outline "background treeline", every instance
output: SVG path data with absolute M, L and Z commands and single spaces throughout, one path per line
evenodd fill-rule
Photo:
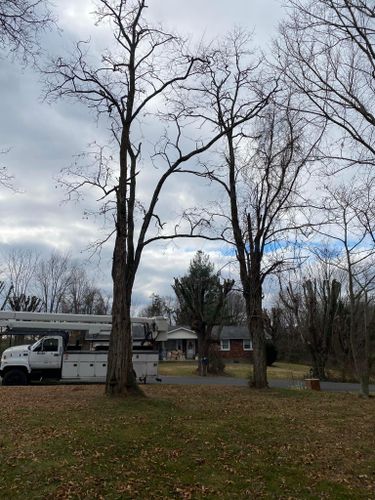
M 110 297 L 101 290 L 90 276 L 83 265 L 67 255 L 54 252 L 47 256 L 40 256 L 32 250 L 13 250 L 3 257 L 0 280 L 1 310 L 7 310 L 37 312 L 55 312 L 93 314 L 110 314 Z
M 367 380 L 375 371 L 375 308 L 371 286 L 360 286 L 360 281 L 351 292 L 351 275 L 345 267 L 341 255 L 327 248 L 321 248 L 318 253 L 314 251 L 312 263 L 300 265 L 277 283 L 268 300 L 269 305 L 263 309 L 263 320 L 267 337 L 277 349 L 278 359 L 290 362 L 312 364 L 312 374 L 322 380 L 332 377 L 332 373 L 342 380 L 357 380 L 362 376 Z M 170 324 L 185 325 L 197 331 L 199 359 L 206 357 L 215 362 L 219 354 L 215 348 L 218 340 L 217 333 L 223 325 L 246 325 L 246 305 L 241 293 L 235 287 L 233 281 L 222 279 L 207 255 L 199 251 L 192 260 L 186 275 L 174 279 L 172 286 L 176 296 L 164 297 L 154 293 L 148 306 L 140 310 L 140 315 L 168 317 Z M 371 267 L 363 270 L 368 278 L 371 272 Z

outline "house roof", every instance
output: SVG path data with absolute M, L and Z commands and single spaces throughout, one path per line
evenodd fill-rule
M 223 326 L 220 330 L 219 327 L 214 327 L 213 332 L 213 336 L 218 336 L 218 332 L 221 339 L 250 339 L 250 335 L 247 326 Z M 192 329 L 187 326 L 182 326 L 177 325 L 173 326 L 170 326 L 168 330 L 168 339 L 186 339 L 197 338 L 196 333 Z
M 220 333 L 218 328 L 216 329 L 215 334 L 219 333 L 220 339 L 231 339 L 235 340 L 240 339 L 250 339 L 250 334 L 248 328 L 245 326 L 223 326 Z
M 197 339 L 197 335 L 194 331 L 187 327 L 183 326 L 170 326 L 168 330 L 168 340 L 170 339 L 181 340 L 185 340 L 183 339 L 190 340 Z
M 193 332 L 192 328 L 186 325 L 169 325 L 168 328 L 168 332 L 169 332 L 182 329 L 185 330 Z
M 251 339 L 251 337 L 247 326 L 225 326 L 221 327 L 216 326 L 213 330 L 213 336 L 221 339 L 238 340 L 247 339 Z M 169 326 L 168 331 L 168 339 L 174 339 L 178 340 L 189 339 L 196 339 L 197 337 L 196 333 L 188 326 L 175 325 L 173 326 Z M 267 333 L 265 338 L 269 339 L 270 337 Z

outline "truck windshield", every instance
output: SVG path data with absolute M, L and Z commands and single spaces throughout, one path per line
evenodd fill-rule
M 39 351 L 41 350 L 42 342 L 43 339 L 41 339 L 39 340 L 30 346 L 29 347 L 30 350 L 35 351 Z

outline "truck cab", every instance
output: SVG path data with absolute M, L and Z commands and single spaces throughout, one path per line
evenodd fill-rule
M 3 380 L 3 385 L 24 385 L 33 380 L 38 380 L 42 378 L 49 378 L 58 379 L 61 377 L 62 361 L 62 357 L 64 349 L 62 336 L 50 336 L 42 338 L 33 344 L 11 347 L 5 350 L 1 356 L 0 367 L 0 375 Z

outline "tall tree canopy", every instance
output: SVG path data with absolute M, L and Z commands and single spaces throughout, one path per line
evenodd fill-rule
M 20 55 L 25 60 L 35 57 L 40 49 L 39 39 L 41 32 L 53 25 L 54 20 L 47 0 L 2 0 L 0 3 L 0 48 L 7 54 L 11 53 Z
M 375 9 L 373 1 L 357 0 L 288 0 L 289 15 L 280 25 L 280 37 L 277 43 L 277 65 L 283 74 L 287 85 L 293 88 L 295 95 L 301 97 L 305 113 L 328 121 L 332 129 L 330 156 L 344 161 L 348 164 L 355 162 L 375 164 L 375 141 L 374 137 L 375 117 Z

